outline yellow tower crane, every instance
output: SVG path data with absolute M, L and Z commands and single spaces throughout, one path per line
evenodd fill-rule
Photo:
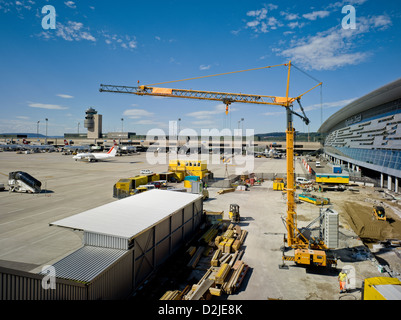
M 303 95 L 304 95 L 323 84 L 320 83 L 304 93 L 294 98 L 289 97 L 290 76 L 292 63 L 278 65 L 238 71 L 220 74 L 166 82 L 158 83 L 150 85 L 139 85 L 135 87 L 101 84 L 99 91 L 104 92 L 133 94 L 141 96 L 149 96 L 168 97 L 203 100 L 220 101 L 226 105 L 226 115 L 229 111 L 229 106 L 233 103 L 243 103 L 267 105 L 280 106 L 285 107 L 287 119 L 286 140 L 287 162 L 287 215 L 286 220 L 287 236 L 286 240 L 288 247 L 295 250 L 295 257 L 284 256 L 283 250 L 283 261 L 293 261 L 298 264 L 309 265 L 328 266 L 336 263 L 335 259 L 328 258 L 326 255 L 327 248 L 322 240 L 318 239 L 309 239 L 300 232 L 297 226 L 297 220 L 295 208 L 295 190 L 294 167 L 294 142 L 295 130 L 293 124 L 293 115 L 299 116 L 307 126 L 310 121 L 306 116 L 300 101 Z M 259 95 L 193 90 L 178 89 L 154 87 L 163 84 L 198 79 L 249 71 L 265 69 L 282 66 L 288 67 L 288 71 L 286 91 L 286 97 Z M 293 112 L 293 103 L 297 100 L 303 115 Z

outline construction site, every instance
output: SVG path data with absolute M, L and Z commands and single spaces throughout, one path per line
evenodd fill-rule
M 131 87 L 101 85 L 102 92 L 220 101 L 225 103 L 227 115 L 233 103 L 249 103 L 283 107 L 286 112 L 286 151 L 284 157 L 251 155 L 254 169 L 250 172 L 239 168 L 234 156 L 221 155 L 219 164 L 212 161 L 212 155 L 201 161 L 194 155 L 169 155 L 170 161 L 166 163 L 149 165 L 147 156 L 160 150 L 121 156 L 102 163 L 89 155 L 87 162 L 75 161 L 58 153 L 19 154 L 7 152 L 0 153 L 0 173 L 9 179 L 9 192 L 0 193 L 4 213 L 0 217 L 1 239 L 0 260 L 2 283 L 2 300 L 106 300 L 113 299 L 157 301 L 162 300 L 340 300 L 400 300 L 401 248 L 401 208 L 398 195 L 365 183 L 356 182 L 345 172 L 320 156 L 296 156 L 294 151 L 295 131 L 292 118 L 298 117 L 308 126 L 309 120 L 301 104 L 302 97 L 322 83 L 295 97 L 289 97 L 291 62 L 280 66 L 288 69 L 286 97 L 170 89 L 147 86 Z M 50 289 L 42 281 L 49 276 L 55 287 Z M 301 113 L 294 112 L 295 101 Z M 30 190 L 28 186 L 36 186 L 37 190 Z M 36 289 L 28 290 L 28 284 Z

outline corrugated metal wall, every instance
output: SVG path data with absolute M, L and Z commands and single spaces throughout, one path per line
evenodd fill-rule
M 56 277 L 55 281 L 56 289 L 44 289 L 42 285 L 42 281 L 46 275 L 37 274 L 4 268 L 0 268 L 0 282 L 1 286 L 0 295 L 0 300 L 111 300 L 126 299 L 132 291 L 132 251 L 126 251 L 128 252 L 115 263 L 101 273 L 99 276 L 87 283 L 81 283 L 73 279 L 64 279 Z
M 83 240 L 83 244 L 86 245 L 102 247 L 115 249 L 128 250 L 128 243 L 127 239 L 121 238 L 119 237 L 106 235 L 85 231 L 84 234 Z
M 201 223 L 201 218 L 203 210 L 202 198 L 192 202 L 181 210 L 176 212 L 150 229 L 143 233 L 133 239 L 134 263 L 134 287 L 135 289 L 152 274 L 155 269 L 168 259 L 170 255 L 176 251 L 180 247 L 189 241 Z
M 104 271 L 96 278 L 91 281 L 88 290 L 88 300 L 119 300 L 126 299 L 132 291 L 133 263 L 133 252 L 130 250 L 114 264 Z
M 27 272 L 5 268 L 0 268 L 0 277 L 1 283 L 0 300 L 86 300 L 88 296 L 88 288 L 84 284 L 62 279 L 56 279 L 56 289 L 44 289 L 42 286 L 43 275 L 29 273 Z

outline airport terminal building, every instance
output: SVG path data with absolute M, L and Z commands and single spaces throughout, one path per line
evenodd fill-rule
M 352 172 L 369 172 L 379 179 L 380 187 L 385 187 L 392 191 L 399 192 L 399 180 L 401 176 L 401 78 L 354 101 L 333 115 L 325 121 L 319 130 L 325 136 L 324 149 L 324 156 L 332 162 L 340 165 Z

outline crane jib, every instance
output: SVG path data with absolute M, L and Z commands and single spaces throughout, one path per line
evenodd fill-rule
M 272 105 L 283 106 L 283 102 L 285 98 L 282 98 L 270 96 L 254 95 L 235 93 L 215 92 L 209 91 L 189 90 L 152 87 L 133 87 L 125 86 L 105 85 L 101 84 L 100 92 L 123 93 L 142 95 L 170 97 L 181 98 L 206 100 L 221 101 L 226 104 L 234 103 L 234 102 Z M 291 98 L 291 102 L 295 100 Z

